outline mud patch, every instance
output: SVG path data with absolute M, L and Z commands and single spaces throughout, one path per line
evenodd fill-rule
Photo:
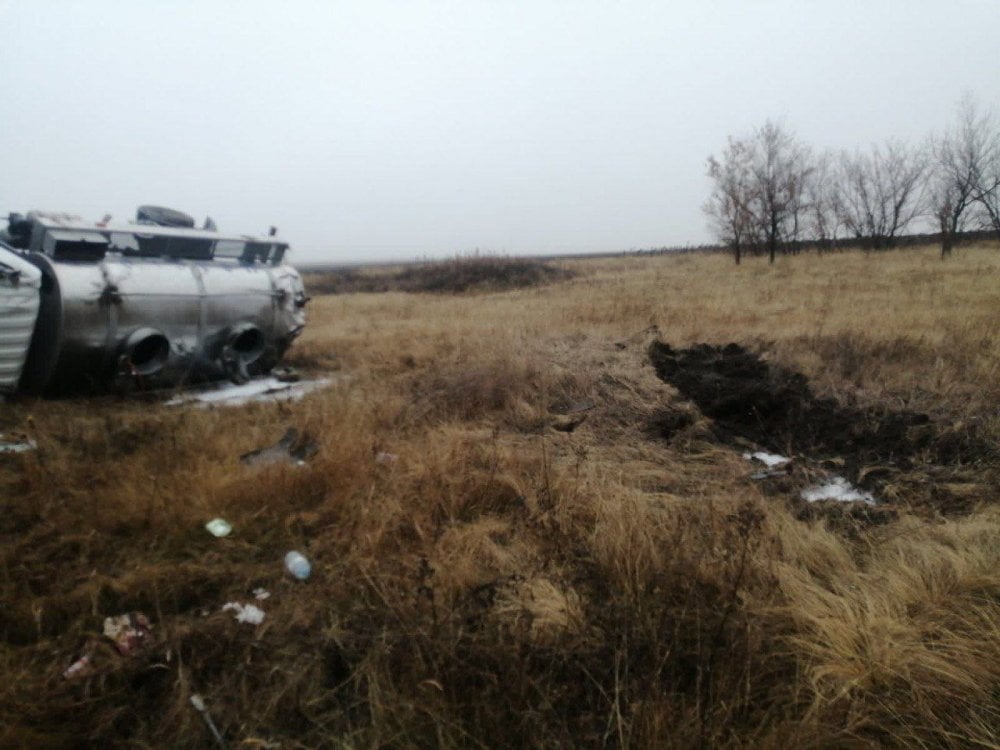
M 682 430 L 694 424 L 695 418 L 688 412 L 675 407 L 668 406 L 657 409 L 647 423 L 647 427 L 649 432 L 665 439 L 669 439 Z
M 910 470 L 918 466 L 970 464 L 987 459 L 993 452 L 987 443 L 965 429 L 962 435 L 934 424 L 927 414 L 876 408 L 863 409 L 841 404 L 833 399 L 816 397 L 804 375 L 764 361 L 759 355 L 736 344 L 717 346 L 702 344 L 686 349 L 675 349 L 661 341 L 650 344 L 649 355 L 658 376 L 675 388 L 714 421 L 714 430 L 721 441 L 736 445 L 749 441 L 767 450 L 784 455 L 802 454 L 817 458 L 841 458 L 850 476 L 869 489 L 881 483 L 864 467 L 889 466 L 897 470 Z

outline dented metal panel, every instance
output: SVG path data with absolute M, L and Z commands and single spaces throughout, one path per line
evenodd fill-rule
M 38 314 L 41 272 L 12 250 L 0 244 L 0 391 L 12 391 L 17 388 Z

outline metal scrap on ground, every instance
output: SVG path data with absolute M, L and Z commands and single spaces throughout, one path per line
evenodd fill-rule
M 22 435 L 7 435 L 0 433 L 0 454 L 5 453 L 20 453 L 30 451 L 37 449 L 37 444 L 34 440 Z
M 306 435 L 301 436 L 296 428 L 289 428 L 278 442 L 269 447 L 258 449 L 244 454 L 239 458 L 242 464 L 254 466 L 263 466 L 281 463 L 291 463 L 297 465 L 302 465 L 318 452 L 318 444 Z

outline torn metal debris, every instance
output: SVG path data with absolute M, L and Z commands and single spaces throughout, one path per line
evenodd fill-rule
M 281 463 L 290 463 L 296 465 L 302 465 L 318 452 L 318 444 L 306 435 L 301 436 L 296 428 L 289 428 L 278 442 L 271 446 L 246 453 L 240 456 L 241 463 L 252 466 L 263 466 Z
M 224 235 L 211 228 L 195 229 L 193 220 L 179 212 L 146 205 L 139 210 L 136 222 L 117 225 L 87 222 L 71 215 L 40 212 L 10 215 L 7 230 L 0 233 L 0 388 L 46 394 L 158 386 L 227 379 L 240 383 L 272 369 L 304 327 L 306 296 L 300 274 L 284 260 L 289 245 L 273 236 Z
M 23 435 L 11 435 L 0 433 L 0 454 L 9 453 L 20 453 L 37 450 L 37 443 L 32 439 Z
M 194 405 L 198 407 L 229 406 L 240 406 L 250 403 L 299 400 L 307 394 L 328 385 L 332 382 L 330 378 L 323 378 L 293 382 L 285 382 L 272 375 L 241 384 L 235 384 L 227 382 L 210 384 L 179 395 L 167 401 L 166 406 Z

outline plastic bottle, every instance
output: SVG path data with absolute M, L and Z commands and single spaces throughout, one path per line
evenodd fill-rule
M 311 565 L 308 559 L 299 552 L 294 550 L 287 553 L 284 559 L 286 569 L 298 580 L 304 580 L 308 579 L 311 573 Z
M 205 524 L 205 528 L 214 536 L 220 538 L 228 536 L 232 530 L 231 524 L 223 518 L 216 518 Z

